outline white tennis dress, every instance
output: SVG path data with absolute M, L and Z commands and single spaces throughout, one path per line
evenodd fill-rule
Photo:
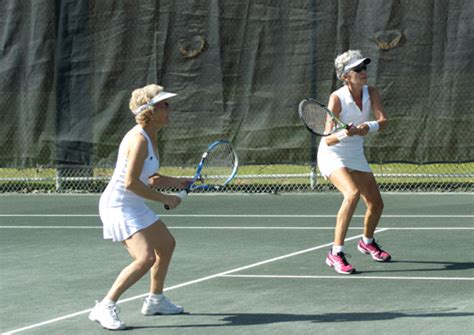
M 148 178 L 159 171 L 159 157 L 156 156 L 150 139 L 145 131 L 137 124 L 123 139 L 120 145 L 118 157 L 113 175 L 109 183 L 100 198 L 99 205 L 99 211 L 103 226 L 103 235 L 104 239 L 112 239 L 114 242 L 126 240 L 136 232 L 145 228 L 156 222 L 160 218 L 145 203 L 145 199 L 128 190 L 125 189 L 124 183 L 127 164 L 127 158 L 123 153 L 122 149 L 129 139 L 130 134 L 135 131 L 140 132 L 146 139 L 148 143 L 148 154 L 139 178 L 144 184 L 148 184 Z
M 324 136 L 320 142 L 317 158 L 319 170 L 326 179 L 337 169 L 344 167 L 353 170 L 367 172 L 372 172 L 365 156 L 363 147 L 364 137 L 356 135 L 343 138 L 343 141 L 331 146 L 327 145 Z M 334 92 L 338 96 L 341 103 L 341 112 L 338 119 L 347 124 L 352 123 L 356 126 L 364 122 L 368 121 L 372 112 L 368 86 L 364 86 L 362 92 L 362 112 L 353 99 L 351 93 L 346 85 Z

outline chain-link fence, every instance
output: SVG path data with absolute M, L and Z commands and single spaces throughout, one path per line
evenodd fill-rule
M 366 141 L 366 156 L 383 191 L 473 191 L 474 157 L 472 140 L 474 97 L 470 88 L 474 63 L 474 2 L 420 1 L 413 2 L 385 1 L 270 1 L 260 0 L 235 2 L 203 1 L 149 1 L 127 2 L 82 0 L 74 1 L 25 1 L 8 0 L 0 2 L 2 32 L 0 43 L 2 80 L 0 84 L 1 131 L 0 146 L 0 192 L 101 192 L 112 174 L 119 142 L 127 130 L 134 126 L 133 115 L 127 110 L 131 90 L 156 82 L 179 94 L 172 102 L 171 126 L 158 134 L 162 175 L 191 176 L 199 156 L 211 141 L 224 138 L 232 141 L 238 153 L 241 164 L 236 181 L 223 191 L 240 192 L 326 191 L 334 189 L 319 175 L 315 161 L 318 139 L 309 134 L 299 120 L 296 107 L 301 99 L 311 96 L 323 101 L 342 84 L 334 76 L 333 62 L 336 55 L 348 49 L 359 49 L 373 60 L 368 68 L 369 84 L 378 86 L 389 121 L 388 131 L 369 136 Z
M 438 192 L 474 192 L 474 163 L 464 164 L 435 164 L 423 165 L 401 164 L 380 164 L 371 166 L 382 191 L 406 191 L 417 192 L 421 191 Z M 96 168 L 92 170 L 88 167 L 63 167 L 56 169 L 41 168 L 33 169 L 0 169 L 0 173 L 4 176 L 0 180 L 0 192 L 18 192 L 22 193 L 39 192 L 49 193 L 54 192 L 101 192 L 105 187 L 113 171 L 112 168 Z M 287 192 L 331 191 L 335 190 L 329 182 L 320 176 L 318 170 L 308 165 L 254 165 L 249 166 L 241 166 L 238 175 L 232 184 L 220 189 L 219 192 L 272 193 Z M 166 175 L 191 177 L 193 173 L 192 168 L 183 169 L 179 168 L 163 167 L 160 172 Z

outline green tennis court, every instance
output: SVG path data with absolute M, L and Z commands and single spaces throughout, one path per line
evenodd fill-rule
M 163 221 L 169 226 L 177 241 L 177 247 L 166 284 L 166 294 L 175 302 L 185 307 L 185 315 L 146 317 L 140 314 L 141 301 L 148 289 L 148 278 L 143 279 L 123 296 L 120 304 L 121 318 L 134 334 L 364 334 L 368 332 L 380 334 L 417 334 L 470 333 L 474 328 L 474 262 L 472 256 L 474 237 L 474 194 L 384 193 L 385 211 L 376 239 L 394 256 L 391 263 L 377 263 L 357 251 L 356 243 L 361 234 L 363 207 L 361 203 L 347 236 L 346 250 L 359 274 L 348 276 L 338 275 L 323 262 L 333 237 L 333 227 L 341 196 L 334 193 L 273 195 L 191 195 L 179 209 L 162 215 Z M 124 247 L 103 240 L 97 208 L 98 195 L 56 195 L 4 195 L 0 200 L 1 278 L 0 330 L 6 334 L 100 334 L 109 332 L 87 319 L 87 315 L 95 300 L 101 299 L 118 273 L 130 260 Z M 158 213 L 163 213 L 160 204 L 151 204 Z

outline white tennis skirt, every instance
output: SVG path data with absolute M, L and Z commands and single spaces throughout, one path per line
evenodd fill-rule
M 144 203 L 140 205 L 113 207 L 106 206 L 106 204 L 101 201 L 99 205 L 99 211 L 101 220 L 103 224 L 103 235 L 104 239 L 111 239 L 115 242 L 119 241 L 123 241 L 129 238 L 135 233 L 148 227 L 160 219 L 159 215 L 156 214 Z
M 321 144 L 319 147 L 317 155 L 318 166 L 321 173 L 326 179 L 336 170 L 340 168 L 345 167 L 351 170 L 366 172 L 372 172 L 364 154 L 362 145 L 354 145 L 350 147 L 345 146 L 343 147 L 337 145 L 329 147 L 327 145 Z

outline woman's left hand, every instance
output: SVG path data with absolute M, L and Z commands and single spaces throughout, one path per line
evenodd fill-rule
M 363 123 L 357 126 L 357 132 L 359 136 L 366 136 L 369 132 L 369 126 L 365 123 Z

